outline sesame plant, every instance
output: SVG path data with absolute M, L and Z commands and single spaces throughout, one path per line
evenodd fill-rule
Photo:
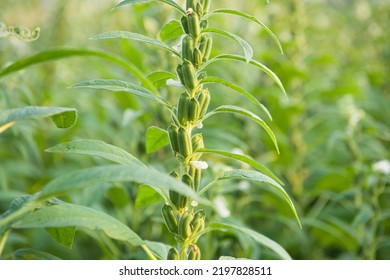
M 126 31 L 109 31 L 92 37 L 93 40 L 126 39 L 154 46 L 170 54 L 166 59 L 173 68 L 153 72 L 145 77 L 133 68 L 130 62 L 127 67 L 142 83 L 112 79 L 97 79 L 80 82 L 72 86 L 71 90 L 96 89 L 101 91 L 124 92 L 155 103 L 168 121 L 160 127 L 152 126 L 146 129 L 145 145 L 147 153 L 155 153 L 169 145 L 170 155 L 175 161 L 175 168 L 171 170 L 158 170 L 122 148 L 97 140 L 83 139 L 59 144 L 46 150 L 51 153 L 74 154 L 98 156 L 115 163 L 71 172 L 49 182 L 38 192 L 15 199 L 8 210 L 0 216 L 0 256 L 11 230 L 37 228 L 43 228 L 59 243 L 71 247 L 77 229 L 102 232 L 110 238 L 134 247 L 141 247 L 150 259 L 197 260 L 202 258 L 202 238 L 212 232 L 220 232 L 249 238 L 274 252 L 277 258 L 290 259 L 290 255 L 276 242 L 244 225 L 225 220 L 215 214 L 218 210 L 211 191 L 216 186 L 223 186 L 229 180 L 245 180 L 268 187 L 287 203 L 296 219 L 300 223 L 296 210 L 280 179 L 260 163 L 247 155 L 209 148 L 202 133 L 209 119 L 218 114 L 233 114 L 255 122 L 270 138 L 278 152 L 278 145 L 274 133 L 260 115 L 260 113 L 272 120 L 270 111 L 243 87 L 223 78 L 210 75 L 209 66 L 223 62 L 246 64 L 268 75 L 285 94 L 284 87 L 275 73 L 263 64 L 253 59 L 253 48 L 248 42 L 236 34 L 211 26 L 212 18 L 221 15 L 241 17 L 266 30 L 280 48 L 280 43 L 274 34 L 257 18 L 240 11 L 231 9 L 211 9 L 212 0 L 188 0 L 182 6 L 172 0 L 158 0 L 162 4 L 166 4 L 177 11 L 179 17 L 170 21 L 161 28 L 160 40 L 137 33 Z M 169 236 L 160 240 L 146 240 L 129 226 L 108 213 L 89 207 L 65 201 L 68 193 L 119 182 L 132 182 L 139 186 L 138 195 L 148 199 L 155 195 L 162 197 L 161 217 Z M 229 102 L 227 95 L 223 103 L 213 107 L 213 90 L 208 84 L 219 84 L 234 91 L 256 107 L 257 113 Z M 243 54 L 213 54 L 213 40 L 234 40 L 242 48 Z M 249 168 L 222 170 L 213 169 L 213 162 L 205 159 L 207 155 L 219 156 L 246 164 Z M 76 55 L 97 55 L 97 52 L 79 51 L 60 54 L 47 51 L 40 59 L 44 62 L 57 56 Z M 100 56 L 123 65 L 123 59 L 99 52 Z M 116 8 L 139 2 L 149 2 L 144 0 L 126 0 L 119 3 Z M 176 88 L 164 95 L 159 87 Z M 24 64 L 34 64 L 34 58 Z M 221 124 L 222 129 L 229 124 Z

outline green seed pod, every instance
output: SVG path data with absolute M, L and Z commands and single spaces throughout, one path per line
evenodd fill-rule
M 193 152 L 195 152 L 199 149 L 204 148 L 204 142 L 203 137 L 201 133 L 197 133 L 199 134 L 195 134 L 192 138 L 192 146 Z
M 197 191 L 199 190 L 201 179 L 201 169 L 197 168 L 196 168 L 194 172 L 194 191 L 198 192 Z
M 187 16 L 183 15 L 185 16 L 182 16 L 180 22 L 181 20 L 181 24 L 182 28 L 186 34 L 189 34 L 188 24 L 188 20 Z
M 182 43 L 182 57 L 183 61 L 186 60 L 193 62 L 194 54 L 193 55 L 194 49 L 194 40 L 191 36 L 187 35 L 183 38 Z
M 178 137 L 179 151 L 182 156 L 186 158 L 187 157 L 192 154 L 192 148 L 191 139 L 186 129 L 182 127 L 180 127 L 178 133 Z
M 188 20 L 188 25 L 189 33 L 192 37 L 197 38 L 200 34 L 201 33 L 199 17 L 197 13 L 195 12 L 191 12 L 190 14 L 189 12 L 187 16 Z
M 190 187 L 193 188 L 193 180 L 191 176 L 187 174 L 184 174 L 182 177 L 182 182 L 186 184 Z
M 186 59 L 182 65 L 182 69 L 184 84 L 187 87 L 192 90 L 193 89 L 197 86 L 198 82 L 197 80 L 196 71 L 193 64 L 189 61 L 187 60 Z
M 191 8 L 193 10 L 197 9 L 196 8 L 196 6 L 197 0 L 186 0 L 186 10 L 190 9 Z
M 177 207 L 178 205 L 179 199 L 179 195 L 176 191 L 170 190 L 169 191 L 169 195 L 170 199 L 175 206 Z M 174 171 L 172 171 L 169 175 L 178 180 L 180 180 L 180 177 L 178 173 Z
M 196 98 L 192 98 L 189 103 L 188 112 L 188 119 L 191 123 L 195 123 L 198 121 L 199 115 L 199 108 L 200 106 L 198 101 Z
M 178 208 L 179 210 L 187 208 L 189 201 L 190 201 L 189 198 L 183 195 L 179 195 L 178 204 Z
M 174 153 L 178 153 L 179 152 L 178 135 L 178 127 L 172 124 L 168 127 L 168 134 L 170 142 L 170 144 L 171 148 Z
M 208 20 L 204 20 L 202 21 L 201 21 L 200 25 L 201 29 L 204 29 L 208 27 Z
M 188 260 L 200 260 L 201 256 L 200 249 L 194 244 L 195 245 L 191 245 L 190 250 L 188 256 Z
M 206 213 L 203 209 L 202 210 L 198 210 L 194 215 L 194 217 L 190 225 L 192 229 L 193 234 L 194 234 L 204 229 Z
M 169 252 L 168 250 L 167 260 L 179 260 L 179 253 L 177 249 L 173 247 L 171 248 L 170 248 Z
M 188 116 L 189 104 L 191 99 L 188 93 L 185 92 L 180 95 L 178 103 L 178 119 L 181 125 L 186 125 L 188 121 Z
M 196 10 L 195 8 L 196 13 L 200 16 L 198 17 L 202 17 L 204 10 L 203 5 L 199 2 L 196 3 Z
M 162 209 L 162 214 L 166 225 L 170 232 L 175 233 L 179 232 L 178 231 L 178 223 L 175 212 L 174 211 L 171 205 L 165 204 Z
M 198 97 L 199 107 L 200 105 L 199 114 L 199 119 L 202 119 L 206 112 L 208 108 L 210 101 L 211 97 L 209 92 L 208 89 L 203 89 L 205 90 L 202 90 Z
M 178 75 L 179 80 L 184 87 L 185 85 L 184 77 L 183 73 L 183 69 L 182 71 L 183 66 L 180 64 L 179 64 L 176 69 L 177 77 Z
M 179 222 L 179 226 L 178 231 L 179 235 L 185 239 L 189 237 L 192 233 L 191 227 L 190 224 L 194 216 L 193 212 L 188 210 L 183 213 L 183 214 L 180 218 Z
M 210 0 L 201 0 L 201 5 L 202 3 L 204 13 L 207 13 L 209 11 L 210 5 Z
M 200 66 L 202 62 L 202 58 L 203 58 L 201 53 L 199 49 L 197 48 L 196 47 L 193 51 L 193 60 L 195 67 L 199 67 Z
M 207 44 L 206 45 L 204 54 L 202 58 L 203 63 L 204 62 L 208 60 L 210 56 L 212 48 L 212 38 L 211 35 L 207 41 Z

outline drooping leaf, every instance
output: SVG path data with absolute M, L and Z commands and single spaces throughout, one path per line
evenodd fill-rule
M 77 117 L 77 113 L 76 109 L 71 108 L 55 107 L 48 107 L 30 106 L 20 108 L 7 110 L 0 113 L 0 133 L 10 127 L 18 121 L 25 120 L 42 118 L 51 117 L 53 121 L 58 128 L 68 128 L 74 125 L 76 121 Z
M 62 153 L 77 154 L 97 156 L 104 158 L 117 163 L 125 165 L 133 162 L 142 165 L 144 164 L 134 156 L 122 149 L 113 145 L 108 144 L 102 141 L 94 140 L 81 139 L 73 141 L 56 145 L 56 146 L 49 148 L 44 151 L 54 153 Z
M 251 21 L 256 23 L 266 30 L 266 31 L 273 39 L 279 48 L 282 54 L 283 54 L 283 49 L 280 42 L 276 36 L 265 24 L 255 17 L 238 10 L 224 9 L 217 9 L 205 15 L 205 19 L 211 16 L 219 14 L 230 14 L 235 15 L 251 20 Z
M 147 153 L 151 153 L 169 144 L 169 140 L 168 135 L 166 131 L 160 128 L 154 126 L 147 128 L 145 141 L 146 143 L 146 151 Z
M 241 226 L 237 226 L 232 224 L 216 223 L 211 223 L 206 229 L 199 233 L 199 235 L 212 231 L 220 231 L 227 232 L 235 234 L 246 234 L 258 243 L 272 250 L 284 260 L 291 260 L 291 257 L 285 249 L 280 245 L 276 242 L 265 236 L 255 231 Z
M 72 248 L 76 229 L 76 228 L 72 226 L 70 227 L 62 227 L 48 228 L 44 229 L 49 233 L 51 237 L 59 243 L 70 249 Z
M 165 3 L 173 7 L 177 10 L 182 14 L 183 14 L 184 16 L 185 12 L 175 1 L 171 0 L 125 0 L 116 5 L 113 9 L 115 9 L 125 5 L 136 3 L 145 2 L 156 1 L 160 2 Z
M 26 216 L 20 221 L 13 225 L 14 228 L 45 228 L 72 227 L 83 228 L 95 231 L 96 230 L 102 231 L 111 238 L 118 240 L 125 241 L 134 246 L 138 246 L 144 243 L 142 239 L 128 227 L 119 221 L 105 213 L 95 210 L 91 208 L 74 204 L 69 204 L 65 203 L 47 207 L 45 207 L 35 211 Z
M 184 34 L 184 32 L 181 23 L 177 20 L 174 19 L 165 24 L 160 31 L 160 37 L 163 42 L 168 41 L 176 38 Z
M 270 177 L 260 172 L 252 170 L 236 169 L 230 170 L 225 172 L 219 177 L 215 180 L 211 182 L 198 192 L 200 196 L 202 194 L 218 182 L 224 180 L 231 180 L 236 179 L 253 181 L 259 183 L 266 183 L 279 193 L 284 199 L 288 204 L 301 228 L 301 223 L 298 215 L 294 205 L 291 199 L 287 193 L 284 189 L 280 184 Z
M 158 193 L 168 195 L 169 190 L 173 190 L 179 193 L 189 197 L 202 203 L 209 204 L 208 200 L 199 197 L 190 187 L 183 183 L 162 172 L 135 163 L 131 163 L 126 165 L 113 165 L 94 167 L 86 169 L 75 171 L 57 178 L 45 185 L 41 191 L 37 195 L 37 200 L 44 200 L 51 197 L 61 195 L 68 192 L 106 182 L 124 182 L 129 181 L 148 185 L 155 189 Z
M 204 116 L 203 120 L 205 120 L 211 116 L 220 113 L 233 113 L 242 115 L 247 117 L 257 122 L 260 126 L 264 128 L 267 133 L 270 137 L 278 153 L 279 153 L 279 150 L 276 138 L 273 132 L 269 126 L 258 116 L 250 111 L 237 106 L 231 105 L 224 105 L 219 107 L 218 107 Z
M 254 104 L 261 108 L 272 121 L 272 117 L 270 113 L 266 107 L 262 104 L 250 93 L 244 89 L 237 85 L 226 80 L 216 77 L 207 76 L 200 81 L 200 83 L 204 84 L 211 83 L 216 83 L 221 84 L 228 87 L 232 89 L 251 100 Z
M 238 160 L 242 162 L 246 163 L 255 168 L 261 171 L 276 181 L 281 185 L 285 184 L 275 175 L 268 169 L 264 166 L 253 159 L 252 158 L 245 155 L 232 153 L 224 151 L 216 150 L 212 149 L 208 149 L 202 148 L 204 149 L 197 150 L 197 152 L 204 153 L 210 153 L 225 156 L 232 159 Z
M 179 57 L 180 57 L 180 55 L 177 51 L 166 44 L 165 43 L 155 39 L 140 34 L 127 31 L 112 31 L 108 32 L 93 36 L 91 39 L 95 40 L 98 39 L 128 39 L 136 41 L 139 41 L 148 44 L 150 44 L 169 51 L 175 55 Z
M 85 81 L 71 86 L 71 88 L 85 88 L 103 90 L 107 90 L 117 92 L 127 92 L 139 96 L 158 102 L 169 108 L 169 105 L 160 97 L 155 95 L 149 90 L 141 86 L 128 82 L 117 80 L 111 79 L 105 80 L 107 79 L 97 79 L 95 80 Z
M 158 88 L 166 85 L 166 81 L 169 79 L 177 79 L 177 77 L 174 73 L 165 71 L 157 71 L 148 75 L 147 77 L 153 84 L 156 88 Z M 143 86 L 145 85 L 143 84 L 142 84 Z
M 238 55 L 224 54 L 213 57 L 204 63 L 199 67 L 199 71 L 203 71 L 206 67 L 212 63 L 219 61 L 236 61 L 247 62 L 246 58 Z M 257 61 L 252 59 L 248 63 L 260 69 L 272 78 L 286 96 L 287 96 L 287 94 L 282 83 L 277 75 L 271 70 L 263 64 Z
M 249 43 L 240 37 L 234 34 L 233 33 L 218 29 L 212 28 L 206 28 L 202 30 L 202 33 L 212 33 L 221 35 L 229 38 L 234 40 L 240 44 L 244 51 L 245 57 L 246 62 L 252 61 L 251 60 L 253 56 L 253 49 Z

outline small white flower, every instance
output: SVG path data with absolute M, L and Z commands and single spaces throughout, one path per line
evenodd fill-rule
M 182 83 L 178 81 L 170 78 L 171 79 L 166 80 L 166 85 L 168 86 L 172 86 L 181 87 L 184 85 L 180 84 Z
M 374 163 L 372 167 L 374 171 L 382 173 L 387 175 L 390 174 L 390 161 L 386 160 L 382 160 L 375 163 Z
M 198 202 L 194 200 L 192 200 L 191 205 L 193 207 L 197 207 L 198 206 Z
M 208 167 L 208 166 L 207 162 L 203 161 L 191 161 L 190 164 L 194 167 L 198 169 L 207 169 Z
M 227 207 L 227 203 L 224 197 L 222 196 L 217 196 L 214 200 L 215 205 L 218 213 L 220 216 L 220 217 L 225 218 L 229 217 L 231 214 L 230 210 Z
M 199 122 L 196 122 L 196 127 L 199 129 L 203 128 L 203 123 L 201 121 L 197 121 Z

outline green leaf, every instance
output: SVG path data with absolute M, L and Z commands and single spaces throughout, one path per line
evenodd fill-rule
M 35 260 L 61 260 L 61 259 L 53 255 L 46 252 L 41 251 L 33 249 L 21 249 L 17 250 L 11 254 L 11 259 L 16 260 L 30 260 L 28 261 Z
M 147 153 L 151 153 L 169 144 L 169 139 L 168 135 L 166 131 L 160 128 L 154 126 L 147 128 L 146 135 L 146 151 Z
M 180 57 L 180 53 L 166 44 L 158 40 L 145 36 L 141 34 L 125 31 L 112 31 L 97 35 L 96 35 L 89 39 L 97 40 L 95 39 L 129 39 L 131 40 L 143 42 L 147 44 L 150 44 L 171 52 L 175 55 L 179 57 Z
M 197 150 L 197 152 L 204 153 L 208 153 L 220 155 L 246 163 L 255 168 L 261 171 L 276 181 L 281 185 L 285 184 L 275 175 L 268 169 L 250 157 L 246 156 L 247 155 L 236 154 L 224 151 L 209 149 L 202 148 L 204 149 Z
M 247 117 L 255 121 L 261 126 L 263 127 L 270 137 L 273 142 L 276 149 L 279 154 L 279 150 L 276 138 L 273 132 L 270 128 L 260 117 L 253 113 L 247 110 L 237 106 L 231 105 L 224 105 L 219 107 L 218 107 L 204 116 L 203 120 L 205 120 L 211 116 L 220 113 L 234 113 L 242 115 Z
M 71 86 L 71 88 L 85 88 L 103 90 L 107 90 L 117 92 L 127 92 L 139 96 L 158 102 L 164 106 L 169 107 L 169 106 L 162 98 L 155 95 L 149 90 L 141 86 L 128 82 L 118 80 L 108 79 L 109 80 L 101 79 L 97 79 L 95 80 L 85 81 Z
M 248 180 L 260 183 L 266 183 L 279 193 L 280 193 L 290 207 L 301 228 L 301 223 L 298 215 L 294 205 L 291 199 L 287 193 L 281 185 L 277 182 L 268 176 L 260 172 L 252 170 L 235 169 L 231 170 L 225 172 L 219 177 L 215 180 L 211 182 L 199 191 L 199 196 L 200 195 L 207 191 L 211 187 L 218 182 L 224 180 L 231 180 L 235 179 L 244 180 Z
M 228 232 L 239 235 L 240 234 L 245 234 L 251 237 L 255 241 L 260 244 L 270 249 L 279 255 L 282 259 L 287 260 L 291 260 L 291 256 L 288 253 L 283 247 L 274 241 L 267 237 L 253 230 L 240 226 L 230 224 L 216 223 L 211 223 L 204 231 L 200 232 L 200 235 L 211 231 L 219 231 Z
M 283 54 L 283 49 L 280 42 L 274 33 L 262 22 L 255 17 L 245 13 L 237 10 L 225 9 L 218 9 L 208 13 L 205 17 L 205 19 L 211 16 L 219 14 L 231 14 L 235 15 L 251 20 L 251 21 L 256 23 L 266 30 L 267 33 L 271 36 L 278 46 L 282 54 Z
M 145 165 L 141 161 L 129 153 L 122 149 L 113 145 L 108 144 L 102 141 L 96 140 L 91 140 L 82 139 L 73 141 L 56 145 L 56 146 L 49 148 L 44 151 L 54 153 L 59 153 L 76 154 L 98 156 L 109 160 L 117 163 L 125 165 L 133 162 L 141 165 Z
M 20 108 L 7 110 L 0 113 L 0 133 L 15 124 L 15 122 L 23 120 L 35 119 L 42 118 L 51 117 L 53 121 L 58 128 L 68 128 L 74 125 L 76 121 L 77 117 L 77 113 L 76 109 L 71 108 L 55 107 L 46 107 L 30 106 Z
M 229 256 L 222 256 L 218 259 L 221 260 L 249 260 L 251 259 L 243 258 L 237 258 Z
M 217 34 L 222 35 L 229 38 L 234 40 L 240 44 L 244 51 L 245 55 L 246 62 L 252 61 L 251 60 L 253 56 L 253 49 L 249 43 L 240 37 L 234 34 L 233 33 L 218 29 L 212 28 L 206 28 L 202 30 L 202 33 L 213 33 Z
M 152 188 L 146 185 L 141 185 L 138 189 L 135 205 L 136 208 L 140 208 L 153 204 L 162 200 L 161 197 L 158 192 L 157 192 Z
M 166 260 L 167 259 L 168 251 L 172 247 L 160 242 L 149 241 L 145 240 L 145 244 L 153 253 L 155 255 L 160 259 L 162 260 Z
M 228 87 L 234 90 L 242 95 L 246 97 L 263 110 L 272 121 L 272 117 L 267 108 L 262 104 L 250 93 L 246 91 L 246 90 L 235 84 L 220 78 L 208 76 L 204 78 L 199 82 L 203 84 L 212 83 L 218 83 Z
M 34 228 L 73 227 L 89 229 L 93 231 L 100 230 L 104 232 L 108 237 L 118 240 L 125 241 L 134 246 L 138 246 L 143 244 L 142 239 L 134 232 L 124 224 L 112 217 L 104 213 L 88 207 L 72 204 L 64 204 L 66 203 L 43 208 L 42 208 L 33 212 L 26 216 L 20 221 L 13 225 L 14 228 Z
M 51 237 L 57 241 L 59 243 L 70 249 L 72 248 L 74 238 L 76 229 L 75 227 L 59 227 L 55 228 L 46 228 L 45 230 L 49 233 Z
M 147 77 L 153 84 L 156 88 L 158 88 L 166 85 L 166 81 L 169 79 L 177 79 L 177 77 L 174 73 L 165 71 L 157 71 L 148 75 Z M 141 85 L 144 86 L 144 84 Z
M 122 6 L 135 3 L 145 2 L 156 1 L 165 3 L 173 7 L 177 10 L 182 14 L 185 15 L 185 12 L 178 4 L 171 0 L 125 0 L 116 5 L 113 9 L 115 9 Z
M 95 167 L 71 172 L 70 173 L 57 178 L 45 185 L 41 191 L 37 195 L 36 200 L 44 200 L 51 197 L 61 195 L 68 192 L 92 186 L 106 182 L 125 182 L 130 181 L 148 185 L 161 194 L 168 196 L 169 190 L 173 190 L 179 193 L 189 197 L 202 203 L 209 204 L 209 201 L 201 198 L 187 185 L 173 178 L 167 174 L 135 163 L 133 163 L 126 165 L 111 165 Z
M 165 24 L 160 31 L 160 37 L 162 41 L 168 41 L 176 38 L 184 34 L 184 32 L 180 22 L 179 21 L 174 19 Z
M 219 61 L 226 61 L 230 60 L 235 61 L 247 62 L 246 58 L 241 56 L 228 54 L 224 54 L 213 57 L 201 65 L 198 70 L 199 72 L 204 70 L 206 67 L 212 63 Z M 260 69 L 272 78 L 286 96 L 287 96 L 287 94 L 282 83 L 277 75 L 271 70 L 263 64 L 257 61 L 252 59 L 248 63 Z

